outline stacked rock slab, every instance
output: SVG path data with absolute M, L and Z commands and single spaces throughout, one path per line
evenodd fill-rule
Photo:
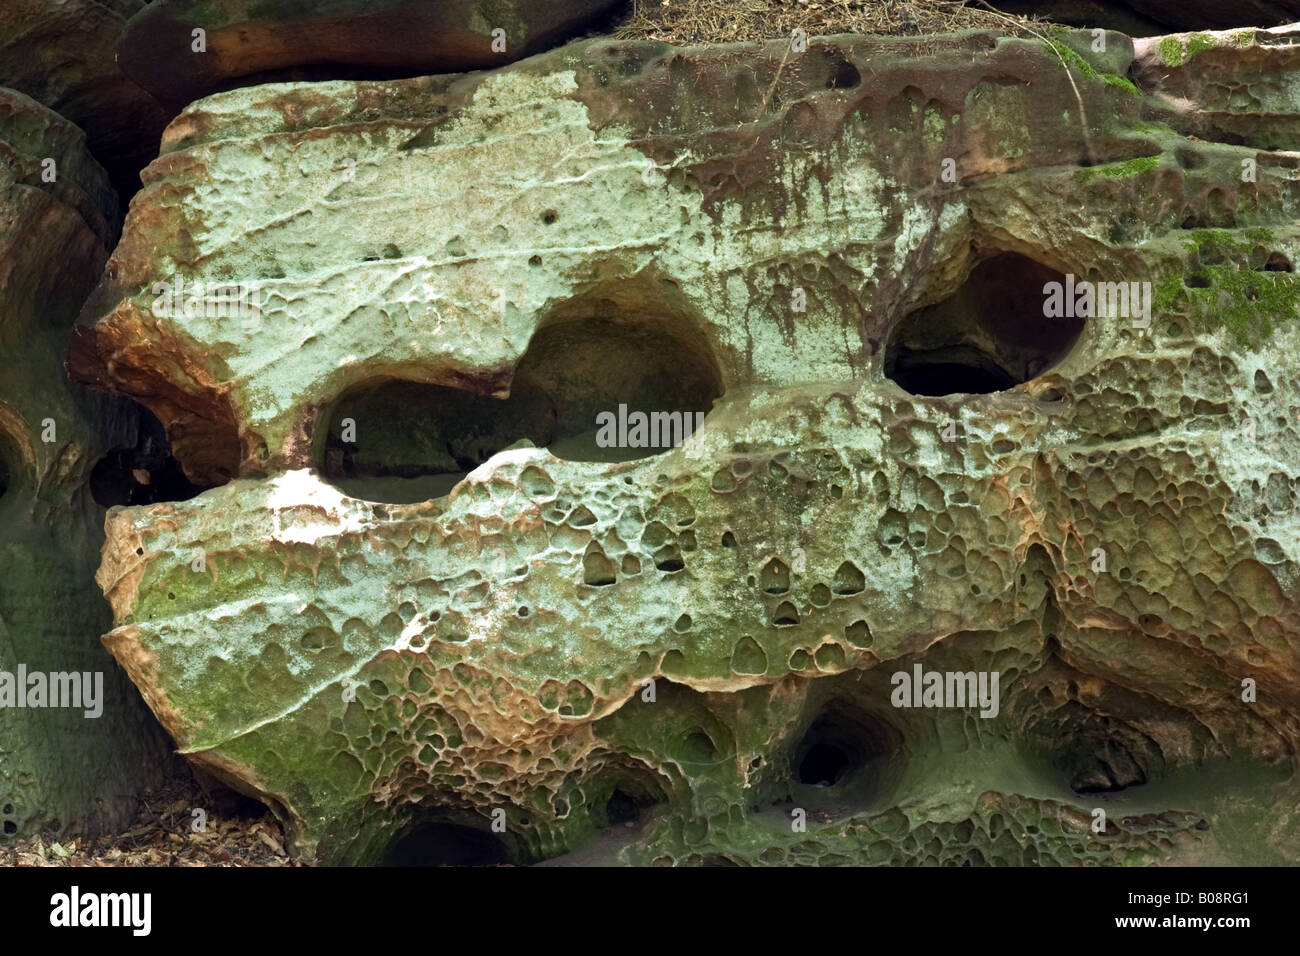
M 61 359 L 75 315 L 105 265 L 114 237 L 115 200 L 103 172 L 86 151 L 82 132 L 21 93 L 0 89 L 0 347 L 5 369 L 0 379 L 0 673 L 0 841 L 42 832 L 87 831 L 117 827 L 132 817 L 138 792 L 160 780 L 166 744 L 132 685 L 95 638 L 112 618 L 92 579 L 103 540 L 103 510 L 94 504 L 87 487 L 92 467 L 109 446 L 134 443 L 135 417 L 127 402 L 95 397 L 67 381 Z M 84 686 L 96 699 L 77 706 L 51 707 L 69 685 L 53 688 L 50 674 L 90 675 Z
M 1297 306 L 1293 264 L 1300 253 L 1300 156 L 1204 139 L 1155 118 L 1168 100 L 1125 79 L 1135 52 L 1125 36 L 1059 32 L 1040 42 L 973 33 L 914 39 L 853 38 L 702 48 L 587 40 L 489 73 L 395 81 L 265 85 L 195 102 L 172 124 L 69 353 L 74 376 L 133 396 L 158 412 L 190 477 L 217 486 L 190 501 L 112 510 L 99 580 L 115 611 L 106 642 L 186 756 L 275 808 L 303 859 L 370 863 L 421 826 L 478 825 L 518 861 L 587 853 L 635 863 L 1298 861 L 1295 756 L 1300 730 Z M 704 356 L 721 394 L 697 434 L 664 454 L 615 464 L 575 460 L 523 443 L 493 456 L 442 497 L 405 505 L 352 498 L 329 482 L 324 439 L 345 396 L 393 378 L 504 400 L 545 337 L 567 329 L 585 361 L 544 353 L 555 391 L 599 389 L 598 361 L 629 327 L 659 329 L 668 354 Z M 1151 283 L 1151 315 L 1092 314 L 1062 358 L 991 394 L 912 395 L 886 376 L 888 358 L 908 320 L 963 308 L 985 262 L 1024 284 L 1043 275 Z M 894 673 L 998 671 L 997 711 L 894 707 Z M 156 314 L 154 284 L 240 283 L 261 303 L 254 316 Z M 1290 69 L 1275 34 L 1211 36 L 1221 61 Z M 1214 107 L 1249 128 L 1256 108 L 1227 98 Z M 604 359 L 627 372 L 657 361 L 648 351 Z M 633 815 L 641 822 L 611 842 L 592 835 Z M 1019 330 L 1018 349 L 1038 336 L 1042 315 Z
M 122 70 L 165 102 L 183 103 L 224 88 L 288 69 L 318 66 L 421 73 L 448 72 L 497 67 L 564 42 L 616 5 L 617 0 L 300 0 L 284 0 L 271 4 L 256 0 L 155 0 L 136 13 L 127 26 L 119 46 Z
M 129 18 L 146 7 L 144 0 L 6 0 L 0 12 L 0 84 L 27 94 L 83 129 L 92 155 L 107 169 L 123 204 L 139 187 L 138 172 L 156 155 L 161 132 L 175 111 L 169 110 L 122 72 L 117 62 L 117 44 Z

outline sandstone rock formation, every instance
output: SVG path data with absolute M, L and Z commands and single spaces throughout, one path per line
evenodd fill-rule
M 1300 252 L 1300 158 L 1286 151 L 1295 105 L 1224 93 L 1212 80 L 1254 70 L 1291 83 L 1290 32 L 1210 35 L 1210 75 L 1168 65 L 1150 77 L 1151 50 L 1120 35 L 1059 32 L 1046 42 L 977 32 L 915 39 L 858 37 L 682 49 L 654 43 L 585 41 L 482 75 L 249 87 L 195 102 L 171 126 L 68 355 L 75 378 L 137 398 L 164 420 L 187 475 L 211 489 L 190 500 L 111 510 L 100 582 L 115 611 L 107 643 L 187 757 L 275 808 L 303 859 L 355 863 L 455 851 L 485 859 L 615 858 L 628 862 L 1293 862 L 1300 858 L 1295 756 L 1300 736 L 1300 468 L 1295 261 Z M 999 672 L 997 714 L 891 705 L 895 671 Z M 701 430 L 670 451 L 604 448 L 593 437 L 596 413 L 616 408 L 708 412 Z M 1044 319 L 1043 292 L 1074 281 L 1149 283 L 1150 297 L 1075 318 Z M 159 284 L 204 291 L 191 309 L 157 309 Z M 238 285 L 239 309 L 213 290 Z M 1208 119 L 1186 105 L 1205 90 Z
M 305 66 L 355 67 L 423 73 L 443 73 L 499 66 L 563 42 L 616 4 L 616 0 L 492 0 L 486 3 L 467 0 L 288 0 L 273 4 L 249 0 L 154 0 L 132 18 L 120 43 L 120 63 L 130 77 L 165 101 L 179 104 L 267 73 Z
M 116 46 L 128 19 L 146 7 L 144 0 L 7 0 L 0 12 L 0 84 L 27 94 L 85 130 L 91 153 L 108 171 L 123 202 L 139 188 L 138 172 L 157 155 L 160 133 L 174 112 L 164 108 L 155 98 L 123 74 L 116 63 Z
M 130 403 L 94 396 L 66 381 L 61 360 L 73 320 L 104 265 L 115 237 L 116 204 L 103 172 L 87 153 L 81 131 L 21 93 L 0 89 L 0 353 L 5 360 L 0 382 L 0 837 L 116 827 L 134 813 L 137 793 L 160 780 L 166 760 L 164 741 L 128 680 L 95 638 L 111 621 L 109 609 L 92 583 L 103 535 L 103 510 L 92 499 L 91 470 L 111 446 L 136 443 L 136 415 Z M 92 674 L 86 688 L 98 698 L 81 706 L 55 707 L 50 674 Z M 45 687 L 41 697 L 27 695 L 34 687 Z M 17 676 L 43 675 L 35 684 Z

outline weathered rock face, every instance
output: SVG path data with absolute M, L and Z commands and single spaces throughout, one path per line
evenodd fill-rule
M 583 42 L 486 75 L 248 88 L 195 103 L 171 126 L 69 355 L 75 376 L 132 395 L 159 413 L 191 478 L 218 486 L 189 501 L 111 510 L 100 581 L 115 610 L 107 642 L 187 757 L 273 805 L 305 859 L 363 862 L 450 846 L 529 861 L 578 852 L 632 862 L 993 862 L 1296 861 L 1300 856 L 1294 760 L 1300 729 L 1297 318 L 1293 263 L 1300 250 L 1297 156 L 1190 137 L 1150 117 L 1170 103 L 1123 80 L 1134 54 L 1126 37 L 1057 34 L 1053 44 L 985 35 L 817 40 L 797 55 L 785 44 L 684 49 L 644 43 Z M 666 452 L 602 446 L 599 413 L 708 412 L 690 439 Z M 901 706 L 895 673 L 997 673 L 984 709 Z M 1046 318 L 1048 283 L 1149 282 L 1150 298 Z M 1225 71 L 1288 57 L 1273 35 L 1211 38 Z M 1217 128 L 1249 127 L 1257 105 L 1224 97 Z M 157 310 L 156 282 L 213 299 Z M 239 284 L 246 308 L 216 301 L 213 284 Z
M 0 89 L 0 351 L 5 361 L 0 383 L 0 840 L 52 830 L 117 827 L 135 811 L 135 795 L 160 779 L 166 757 L 165 738 L 152 723 L 134 688 L 95 638 L 112 618 L 92 581 L 103 536 L 103 510 L 94 503 L 89 486 L 92 468 L 110 446 L 135 444 L 136 420 L 129 403 L 94 396 L 67 382 L 60 361 L 73 320 L 105 262 L 114 237 L 115 200 L 103 172 L 86 153 L 82 132 L 24 95 Z M 75 683 L 56 683 L 50 674 L 73 674 Z
M 1295 46 L 1296 31 L 1288 27 L 1270 30 L 1243 30 L 1225 35 L 1183 34 L 1135 41 L 1135 76 L 1145 89 L 1150 90 L 1151 115 L 1185 135 L 1272 151 L 1295 151 L 1300 144 L 1300 127 L 1295 110 L 1294 84 L 1300 64 L 1300 50 Z
M 616 4 L 617 0 L 358 0 L 281 0 L 270 5 L 262 0 L 154 0 L 131 19 L 120 46 L 120 62 L 125 72 L 164 101 L 184 103 L 259 74 L 305 66 L 332 65 L 428 73 L 443 73 L 500 66 L 563 42 Z M 196 42 L 195 30 L 204 31 L 200 42 Z
M 159 135 L 174 112 L 166 110 L 154 97 L 124 75 L 116 63 L 116 47 L 127 19 L 147 6 L 142 0 L 6 0 L 0 15 L 0 84 L 27 94 L 84 129 L 92 155 L 108 169 L 114 186 L 126 200 L 138 187 L 138 173 L 157 153 Z

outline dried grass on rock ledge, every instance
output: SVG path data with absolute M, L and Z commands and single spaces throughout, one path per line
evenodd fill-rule
M 730 0 L 633 0 L 631 14 L 614 32 L 615 38 L 656 40 L 681 45 L 762 41 L 788 37 L 799 27 L 810 37 L 846 33 L 912 36 L 946 33 L 970 29 L 989 29 L 1019 36 L 1034 36 L 1049 22 L 994 11 L 977 3 L 936 0 Z

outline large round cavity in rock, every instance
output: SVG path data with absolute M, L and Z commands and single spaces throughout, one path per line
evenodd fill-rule
M 566 460 L 607 462 L 631 460 L 658 454 L 690 437 L 723 391 L 718 371 L 704 349 L 650 321 L 626 322 L 601 317 L 560 322 L 542 327 L 534 336 L 518 368 L 518 379 L 534 384 L 555 400 L 555 431 L 546 444 L 553 454 Z M 645 416 L 645 434 L 638 435 L 638 413 Z
M 818 713 L 792 752 L 790 766 L 793 781 L 805 797 L 813 795 L 803 788 L 812 787 L 831 790 L 856 802 L 869 803 L 882 793 L 898 773 L 903 746 L 902 738 L 893 727 L 848 700 L 832 700 Z
M 1029 381 L 1065 357 L 1083 329 L 1082 317 L 1046 317 L 1044 285 L 1053 282 L 1065 283 L 1065 277 L 1046 266 L 1020 255 L 1005 253 L 978 263 L 963 286 L 947 299 L 907 315 L 893 330 L 885 354 L 885 374 L 912 394 L 934 396 L 961 393 L 992 393 Z
M 471 471 L 501 451 L 515 445 L 545 447 L 561 459 L 610 463 L 656 455 L 688 439 L 723 389 L 715 366 L 703 351 L 650 323 L 597 318 L 557 322 L 538 331 L 518 365 L 509 398 L 495 399 L 458 388 L 387 378 L 364 384 L 344 394 L 326 416 L 327 427 L 317 461 L 325 477 L 349 495 L 374 501 L 406 503 L 444 496 Z

